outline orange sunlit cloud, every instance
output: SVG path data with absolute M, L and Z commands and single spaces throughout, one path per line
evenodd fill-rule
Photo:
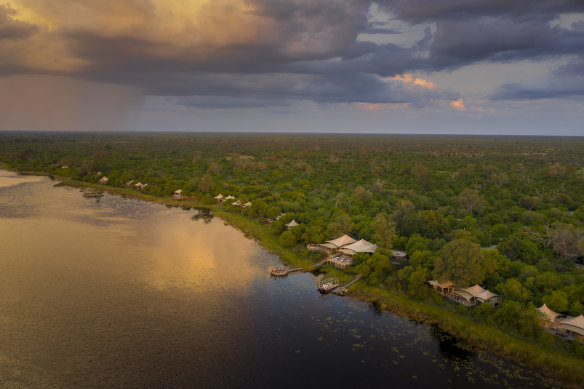
M 427 89 L 436 89 L 436 85 L 432 82 L 421 78 L 415 78 L 412 73 L 407 73 L 402 75 L 397 75 L 393 77 L 389 77 L 388 79 L 391 80 L 399 81 L 407 85 L 412 85 L 421 87 Z
M 19 42 L 28 52 L 20 62 L 26 62 L 27 67 L 48 70 L 77 71 L 83 65 L 91 65 L 84 62 L 82 56 L 63 43 L 63 37 L 71 38 L 70 32 L 94 35 L 103 38 L 120 38 L 128 41 L 145 42 L 147 43 L 130 49 L 134 51 L 140 47 L 148 56 L 163 57 L 185 55 L 185 48 L 192 58 L 203 58 L 214 50 L 256 41 L 261 38 L 260 31 L 271 30 L 270 21 L 251 12 L 249 4 L 242 0 L 202 0 L 194 2 L 152 0 L 148 2 L 133 0 L 128 2 L 81 0 L 72 3 L 53 0 L 12 0 L 6 5 L 14 11 L 10 18 L 36 26 L 38 30 L 34 36 Z M 38 53 L 37 48 L 43 49 L 41 53 L 35 57 L 30 53 Z
M 462 98 L 459 99 L 455 101 L 452 101 L 448 104 L 455 109 L 461 111 L 466 111 L 467 109 L 464 102 Z

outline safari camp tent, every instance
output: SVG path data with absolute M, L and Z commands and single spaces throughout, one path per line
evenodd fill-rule
M 337 251 L 347 255 L 352 256 L 358 253 L 367 253 L 374 254 L 377 249 L 377 245 L 371 243 L 363 239 L 359 240 L 359 241 L 343 246 Z
M 333 240 L 326 241 L 326 242 L 321 244 L 319 245 L 327 250 L 327 251 L 332 252 L 346 245 L 356 242 L 356 239 L 353 238 L 346 234 L 343 235 Z
M 461 289 L 455 288 L 453 294 L 466 302 L 464 305 L 472 306 L 480 304 L 486 302 L 488 302 L 495 306 L 499 305 L 501 299 L 498 295 L 493 293 L 488 290 L 484 289 L 477 284 L 468 288 Z

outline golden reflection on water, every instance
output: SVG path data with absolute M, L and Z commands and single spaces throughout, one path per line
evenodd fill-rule
M 91 205 L 95 200 L 82 198 L 77 192 L 59 189 L 52 199 L 38 198 L 37 207 L 23 218 L 0 219 L 0 238 L 4 243 L 3 251 L 14 261 L 42 266 L 62 264 L 76 266 L 81 265 L 99 268 L 105 265 L 110 267 L 109 271 L 121 272 L 136 282 L 144 282 L 158 289 L 184 287 L 203 292 L 213 289 L 210 284 L 219 283 L 222 288 L 242 288 L 257 275 L 257 265 L 252 259 L 262 253 L 259 247 L 236 230 L 217 219 L 208 224 L 191 221 L 189 213 L 176 209 L 167 209 L 158 205 L 143 203 L 140 207 L 149 208 L 148 217 L 112 212 L 108 206 Z M 10 172 L 0 172 L 0 185 L 5 188 L 27 183 L 47 181 L 44 177 L 19 176 Z M 15 196 L 8 202 L 35 202 L 36 193 L 32 193 L 29 199 Z M 115 198 L 114 202 L 137 201 Z
M 143 235 L 143 238 L 148 240 L 149 244 L 140 248 L 140 255 L 150 263 L 142 276 L 146 282 L 160 289 L 168 287 L 187 287 L 201 293 L 214 290 L 219 286 L 223 289 L 239 288 L 243 293 L 246 286 L 258 273 L 258 264 L 253 262 L 253 257 L 259 255 L 259 249 L 250 241 L 244 238 L 238 231 L 216 219 L 205 225 L 201 222 L 194 222 L 187 217 L 179 218 L 172 216 L 157 220 L 155 228 L 136 226 L 135 236 Z M 201 228 L 205 228 L 205 234 L 200 233 Z
M 238 309 L 233 299 L 245 299 L 255 278 L 265 277 L 266 267 L 277 260 L 233 228 L 216 218 L 208 224 L 191 220 L 192 212 L 107 195 L 99 200 L 84 198 L 78 190 L 51 187 L 55 184 L 46 178 L 17 176 L 0 171 L 0 346 L 0 384 L 20 381 L 31 387 L 51 386 L 55 382 L 73 382 L 80 377 L 99 378 L 89 370 L 95 367 L 92 360 L 105 361 L 114 365 L 140 360 L 140 348 L 160 347 L 160 339 L 151 339 L 151 332 L 164 331 L 160 336 L 171 348 L 183 344 L 185 328 L 197 328 L 197 339 L 191 339 L 192 355 L 228 355 L 232 358 L 243 358 L 242 351 L 230 349 L 237 341 L 238 331 L 225 331 L 224 309 Z M 216 339 L 209 343 L 200 333 Z
M 12 172 L 8 171 L 0 170 L 0 188 L 4 188 L 19 185 L 25 183 L 30 183 L 41 182 L 47 179 L 43 177 L 33 176 L 22 176 Z

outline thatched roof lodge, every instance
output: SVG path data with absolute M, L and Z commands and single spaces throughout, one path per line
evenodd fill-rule
M 468 288 L 462 289 L 454 288 L 454 295 L 463 299 L 470 305 L 475 305 L 481 303 L 488 302 L 496 306 L 501 302 L 499 295 L 493 293 L 488 290 L 484 289 L 477 284 L 473 286 Z
M 581 316 L 573 317 L 567 316 L 569 317 L 557 319 L 558 324 L 555 328 L 562 331 L 566 332 L 566 333 L 575 335 L 579 337 L 584 337 L 584 315 L 579 315 Z
M 356 241 L 356 240 L 348 235 L 347 236 L 346 234 L 342 236 L 333 240 L 326 241 L 325 243 L 321 244 L 321 246 L 327 249 L 332 250 L 337 250 L 343 246 L 357 242 Z
M 181 193 L 183 192 L 182 189 L 178 189 L 173 192 L 173 198 L 176 199 L 183 199 L 185 196 Z
M 286 229 L 290 229 L 296 226 L 300 226 L 299 225 L 293 218 L 293 220 L 289 222 L 289 223 L 285 225 L 288 228 Z
M 338 251 L 339 252 L 352 256 L 358 253 L 367 253 L 374 254 L 377 249 L 377 245 L 371 243 L 363 239 L 358 241 L 341 247 Z
M 431 280 L 426 282 L 431 285 L 437 292 L 444 296 L 445 294 L 449 294 L 453 293 L 454 289 L 454 285 L 453 283 L 449 281 L 441 282 L 437 280 Z

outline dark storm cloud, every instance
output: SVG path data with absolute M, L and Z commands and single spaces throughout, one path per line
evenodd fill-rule
M 440 22 L 436 23 L 436 32 L 429 48 L 430 56 L 426 65 L 428 70 L 439 70 L 459 67 L 472 64 L 480 61 L 501 62 L 508 62 L 526 59 L 537 60 L 552 56 L 578 54 L 584 51 L 584 35 L 582 31 L 553 26 L 546 22 L 536 21 L 518 21 L 508 17 L 483 17 L 470 21 L 460 21 Z
M 27 38 L 37 32 L 37 27 L 34 25 L 13 19 L 13 17 L 16 13 L 8 4 L 0 5 L 0 40 L 7 39 L 14 40 Z
M 15 20 L 11 6 L 0 6 L 0 38 L 30 40 L 45 51 L 35 57 L 30 57 L 31 47 L 0 46 L 0 68 L 15 73 L 63 74 L 80 79 L 139 87 L 147 95 L 174 96 L 184 104 L 203 107 L 281 105 L 300 100 L 328 103 L 364 102 L 369 103 L 408 103 L 420 107 L 434 100 L 460 98 L 457 93 L 448 89 L 428 88 L 387 79 L 396 75 L 416 71 L 429 72 L 451 70 L 481 62 L 508 62 L 574 55 L 584 52 L 584 28 L 578 24 L 569 29 L 549 24 L 560 14 L 584 11 L 584 1 L 568 0 L 468 0 L 381 0 L 375 3 L 393 15 L 385 22 L 367 20 L 373 2 L 369 0 L 220 0 L 190 4 L 149 0 L 134 0 L 130 3 L 107 0 L 78 0 L 71 6 L 56 0 L 27 0 L 26 4 L 48 19 L 54 18 L 61 21 L 56 30 L 45 34 L 43 42 L 35 25 Z M 360 34 L 394 35 L 400 32 L 391 25 L 395 20 L 412 24 L 424 23 L 428 25 L 422 38 L 407 45 L 367 42 L 358 39 Z M 518 85 L 502 86 L 501 95 L 520 95 Z M 50 57 L 47 47 L 54 52 L 54 58 Z M 2 62 L 3 53 L 10 61 Z
M 523 19 L 550 20 L 560 13 L 584 12 L 584 2 L 580 0 L 439 0 L 378 0 L 379 4 L 394 13 L 400 19 L 414 24 L 418 23 L 454 20 L 461 21 L 486 16 L 497 17 L 501 16 L 510 17 L 518 20 Z

